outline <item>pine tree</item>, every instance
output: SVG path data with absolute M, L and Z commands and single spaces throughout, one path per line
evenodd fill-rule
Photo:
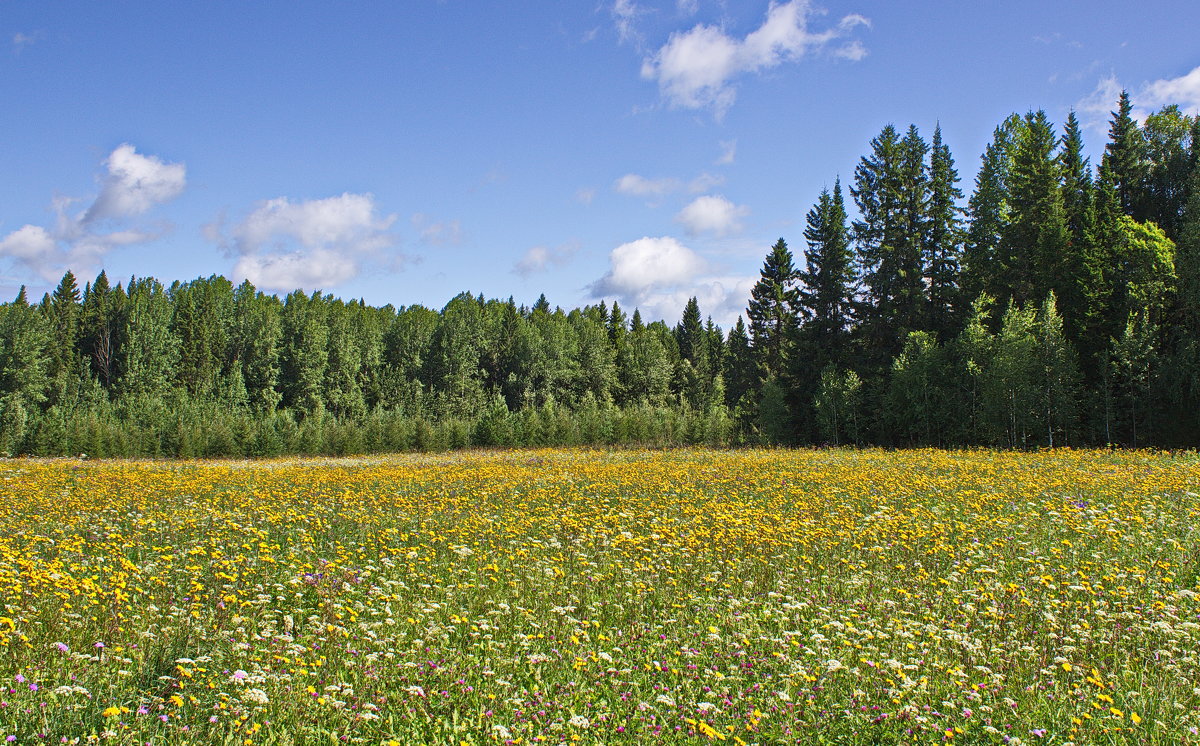
M 774 245 L 766 258 L 758 281 L 752 289 L 747 311 L 752 348 L 760 380 L 779 377 L 785 373 L 789 346 L 797 321 L 798 291 L 796 285 L 797 276 L 791 253 L 784 239 L 780 238 Z

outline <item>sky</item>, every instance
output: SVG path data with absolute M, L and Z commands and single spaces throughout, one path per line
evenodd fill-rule
M 995 126 L 1009 114 L 1044 109 L 1060 126 L 1071 109 L 1079 114 L 1093 161 L 1098 160 L 1117 93 L 1127 88 L 1141 115 L 1171 103 L 1200 114 L 1200 3 L 1087 0 L 976 2 L 957 0 L 784 0 L 572 0 L 194 3 L 0 0 L 0 294 L 7 300 L 24 284 L 35 301 L 71 269 L 82 284 L 103 269 L 114 283 L 148 275 L 168 284 L 218 273 L 280 295 L 299 288 L 380 305 L 440 307 L 463 290 L 530 305 L 542 294 L 565 310 L 605 299 L 674 324 L 689 296 L 726 329 L 742 310 L 770 246 L 782 236 L 802 262 L 804 220 L 822 189 L 851 181 L 855 166 L 884 125 L 917 125 L 928 139 L 939 124 L 969 194 L 979 158 Z

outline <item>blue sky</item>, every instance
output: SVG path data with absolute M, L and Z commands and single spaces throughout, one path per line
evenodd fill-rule
M 931 2 L 638 0 L 485 2 L 413 0 L 397 3 L 264 2 L 260 3 L 0 2 L 0 142 L 0 293 L 10 297 L 22 283 L 38 298 L 70 267 L 84 281 L 104 268 L 115 281 L 150 274 L 168 283 L 216 273 L 277 293 L 300 287 L 381 304 L 441 306 L 462 289 L 531 304 L 541 292 L 566 309 L 606 298 L 674 323 L 689 295 L 725 326 L 740 312 L 770 244 L 782 235 L 800 257 L 804 214 L 837 175 L 846 180 L 883 125 L 915 123 L 928 138 L 939 121 L 969 193 L 978 158 L 994 127 L 1009 113 L 1043 108 L 1060 124 L 1073 107 L 1084 121 L 1093 158 L 1102 150 L 1108 112 L 1123 86 L 1143 112 L 1171 102 L 1200 113 L 1200 4 L 1193 2 Z

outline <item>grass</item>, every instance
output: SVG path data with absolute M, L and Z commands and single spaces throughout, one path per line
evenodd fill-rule
M 381 458 L 252 462 L 130 462 L 8 461 L 0 464 L 0 738 L 20 744 L 87 742 L 176 744 L 505 743 L 1176 743 L 1200 742 L 1199 459 L 1142 452 L 620 451 L 547 450 Z

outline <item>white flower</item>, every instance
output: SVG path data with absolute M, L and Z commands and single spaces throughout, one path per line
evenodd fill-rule
M 268 696 L 262 689 L 247 689 L 241 696 L 242 701 L 251 703 L 262 704 L 267 704 L 269 701 Z
M 835 659 L 831 659 L 826 662 L 826 667 L 827 671 L 834 672 L 844 668 L 845 666 L 839 661 Z
M 504 725 L 493 725 L 492 730 L 500 739 L 507 740 L 511 738 L 511 733 Z
M 582 728 L 588 728 L 590 725 L 590 721 L 586 717 L 579 715 L 573 715 L 568 722 L 571 726 Z
M 420 686 L 413 685 L 406 687 L 405 691 L 410 694 L 416 696 L 423 697 L 427 696 L 425 690 Z
M 664 694 L 660 694 L 656 699 L 657 702 L 672 707 L 676 707 L 676 703 L 674 699 Z

